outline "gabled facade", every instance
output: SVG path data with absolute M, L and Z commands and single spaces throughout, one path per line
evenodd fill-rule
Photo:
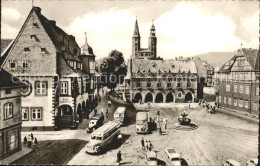
M 19 80 L 6 71 L 4 69 L 0 68 L 0 160 L 20 150 L 21 150 L 21 98 L 22 96 L 21 91 L 22 85 Z
M 234 109 L 242 111 L 247 114 L 254 116 L 258 116 L 259 112 L 259 55 L 259 51 L 256 49 L 252 49 L 240 48 L 236 53 L 231 59 L 221 66 L 219 70 L 216 74 L 217 92 L 217 97 L 216 101 L 218 102 L 220 107 Z
M 89 101 L 89 88 L 88 84 L 91 78 L 86 77 L 90 75 L 89 71 L 84 68 L 88 62 L 80 57 L 80 48 L 76 42 L 74 36 L 66 34 L 63 30 L 56 25 L 56 21 L 49 20 L 43 16 L 39 7 L 33 7 L 28 16 L 18 35 L 10 47 L 3 54 L 2 67 L 17 77 L 21 80 L 26 81 L 30 85 L 31 89 L 23 93 L 28 93 L 22 100 L 22 124 L 23 130 L 52 130 L 55 128 L 60 128 L 67 127 L 73 124 L 77 115 L 81 118 L 84 116 L 82 112 L 87 110 L 86 106 Z M 84 111 L 83 109 L 82 104 L 84 104 Z

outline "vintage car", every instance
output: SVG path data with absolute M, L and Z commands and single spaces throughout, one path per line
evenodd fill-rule
M 249 160 L 244 164 L 247 166 L 257 166 L 258 164 L 258 158 L 253 158 Z
M 157 160 L 157 153 L 154 151 L 147 151 L 146 154 L 145 158 L 146 160 L 146 164 L 149 165 L 158 165 Z
M 233 159 L 229 159 L 224 162 L 226 163 L 222 163 L 222 166 L 241 166 L 241 164 L 237 161 Z
M 86 129 L 88 133 L 89 133 L 95 130 L 101 126 L 103 125 L 104 119 L 104 115 L 102 114 L 97 114 L 93 116 L 92 116 L 89 121 L 89 127 Z
M 166 150 L 165 148 L 164 154 L 165 160 L 167 165 L 177 166 L 181 166 L 181 161 L 180 154 L 175 151 L 175 150 L 171 148 L 167 148 Z
M 140 134 L 144 134 L 149 133 L 148 117 L 148 113 L 146 112 L 138 112 L 136 115 L 136 133 Z

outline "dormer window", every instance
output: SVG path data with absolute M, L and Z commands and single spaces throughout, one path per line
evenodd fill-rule
M 70 67 L 73 67 L 73 61 L 70 61 L 69 65 L 70 63 Z
M 31 40 L 36 40 L 36 35 L 30 35 Z
M 38 27 L 38 24 L 37 23 L 33 23 L 33 27 Z
M 30 48 L 29 47 L 25 47 L 24 50 L 24 52 L 29 52 L 30 50 Z
M 46 52 L 46 48 L 41 48 L 41 52 L 44 53 Z
M 81 63 L 77 63 L 77 68 L 80 69 L 81 67 Z
M 78 68 L 77 67 L 77 63 L 78 62 L 74 61 L 74 69 Z

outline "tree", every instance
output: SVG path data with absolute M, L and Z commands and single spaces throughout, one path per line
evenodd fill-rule
M 112 50 L 109 55 L 109 56 L 103 59 L 102 60 L 100 67 L 100 71 L 108 77 L 107 81 L 108 88 L 112 89 L 113 91 L 117 83 L 122 83 L 127 72 L 127 69 L 125 61 L 122 53 L 116 50 Z

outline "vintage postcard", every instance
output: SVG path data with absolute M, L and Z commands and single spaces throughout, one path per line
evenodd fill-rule
M 161 165 L 188 166 L 258 166 L 259 132 L 259 1 L 247 0 L 186 1 L 178 0 L 160 1 L 162 0 L 134 1 L 106 0 L 102 1 L 96 0 L 1 0 L 1 45 L 0 68 L 0 164 L 49 165 Z

